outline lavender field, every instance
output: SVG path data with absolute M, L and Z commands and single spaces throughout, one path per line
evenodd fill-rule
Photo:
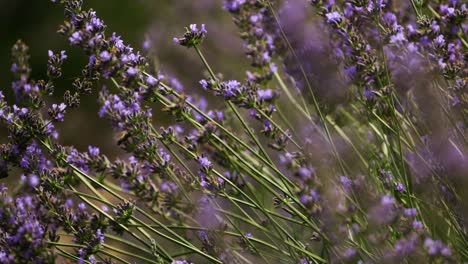
M 460 0 L 262 0 L 94 1 L 72 0 L 32 1 L 0 1 L 0 21 L 6 31 L 0 31 L 0 255 L 1 264 L 32 263 L 153 263 L 157 264 L 256 263 L 468 263 L 468 2 Z

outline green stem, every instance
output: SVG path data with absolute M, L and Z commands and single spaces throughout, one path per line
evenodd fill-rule
M 229 107 L 233 112 L 244 128 L 244 129 L 248 134 L 251 139 L 252 139 L 259 149 L 259 150 L 264 157 L 270 164 L 274 165 L 274 163 L 270 158 L 268 154 L 260 142 L 257 137 L 252 131 L 237 109 L 235 105 L 230 101 L 226 101 L 226 102 Z M 209 72 L 209 75 L 210 73 L 212 79 L 219 85 L 219 80 L 218 80 L 203 54 L 200 49 L 196 46 L 195 45 L 195 49 L 198 55 Z
M 280 30 L 282 37 L 286 43 L 289 49 L 299 66 L 302 75 L 312 98 L 313 104 L 316 111 L 322 123 L 333 152 L 339 164 L 343 174 L 345 175 L 347 174 L 342 160 L 335 146 L 326 122 L 325 116 L 323 114 L 319 105 L 316 97 L 302 64 L 294 50 L 281 25 L 274 9 L 270 2 L 271 1 L 266 1 L 273 16 Z

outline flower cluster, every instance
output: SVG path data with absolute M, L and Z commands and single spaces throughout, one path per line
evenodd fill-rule
M 272 60 L 282 49 L 282 44 L 279 30 L 275 25 L 275 21 L 267 2 L 255 0 L 226 0 L 224 4 L 224 8 L 231 13 L 234 23 L 238 26 L 241 37 L 244 41 L 244 46 L 246 55 L 251 61 L 251 65 L 256 68 L 255 72 L 247 72 L 248 79 L 253 82 L 261 82 L 266 79 L 270 79 L 272 74 L 276 72 L 277 68 L 275 64 Z
M 55 257 L 48 242 L 49 238 L 53 238 L 57 228 L 52 225 L 53 221 L 49 219 L 50 227 L 46 221 L 48 217 L 46 210 L 34 196 L 19 196 L 15 199 L 6 193 L 7 189 L 3 184 L 0 188 L 0 221 L 1 219 L 0 229 L 2 233 L 0 237 L 0 261 L 3 263 L 52 263 Z
M 188 48 L 195 47 L 199 45 L 203 40 L 206 36 L 207 32 L 205 25 L 206 24 L 202 24 L 200 29 L 199 30 L 196 24 L 191 24 L 188 29 L 186 27 L 186 32 L 182 38 L 174 38 L 175 43 Z

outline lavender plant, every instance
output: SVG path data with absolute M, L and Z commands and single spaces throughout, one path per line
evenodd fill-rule
M 82 51 L 88 62 L 62 95 L 55 86 L 62 73 L 62 65 L 70 60 L 66 51 L 48 51 L 47 80 L 35 80 L 30 77 L 28 46 L 20 40 L 12 48 L 13 99 L 5 98 L 4 88 L 0 93 L 0 121 L 8 136 L 0 142 L 0 178 L 14 178 L 15 185 L 0 184 L 0 263 L 375 263 L 464 263 L 468 261 L 468 238 L 465 224 L 468 210 L 464 190 L 467 186 L 467 126 L 468 118 L 467 5 L 461 1 L 392 1 L 388 0 L 308 1 L 225 0 L 223 6 L 234 22 L 250 65 L 245 65 L 245 78 L 236 80 L 215 70 L 205 56 L 204 40 L 216 37 L 206 25 L 191 24 L 173 35 L 174 49 L 187 49 L 198 56 L 207 75 L 198 77 L 199 86 L 187 90 L 155 63 L 157 59 L 126 44 L 118 34 L 106 32 L 106 25 L 92 9 L 84 9 L 82 0 L 53 0 L 57 7 L 64 10 L 65 20 L 58 31 L 72 46 Z M 81 149 L 63 144 L 57 123 L 74 122 L 68 115 L 80 108 L 80 100 L 90 96 L 96 98 L 100 107 L 97 115 L 111 127 L 115 134 L 114 143 L 125 153 L 112 159 L 96 146 Z M 170 118 L 171 125 L 161 122 L 161 118 Z M 213 94 L 208 100 L 201 95 Z

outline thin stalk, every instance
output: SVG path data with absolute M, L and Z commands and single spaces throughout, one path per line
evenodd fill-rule
M 299 245 L 301 245 L 291 235 L 268 214 L 264 210 L 264 208 L 255 201 L 238 187 L 222 174 L 217 171 L 213 169 L 212 171 L 216 176 L 221 178 L 227 183 L 233 187 L 236 191 L 240 193 L 245 197 L 261 211 L 262 211 L 267 218 L 273 223 L 274 223 L 276 227 L 290 239 Z M 304 216 L 298 212 L 296 208 L 292 207 L 287 202 L 286 204 L 290 206 L 291 210 L 301 217 L 311 228 L 322 236 L 325 241 L 329 239 L 317 228 Z M 183 150 L 194 158 L 198 156 L 184 146 L 180 144 L 178 146 L 183 149 Z M 320 259 L 322 258 L 316 256 Z
M 111 246 L 107 244 L 104 244 L 104 247 L 121 254 L 138 259 L 145 261 L 145 263 L 150 263 L 159 264 L 159 262 L 146 258 L 138 254 L 130 253 L 132 252 L 125 251 L 119 248 Z
M 311 116 L 300 107 L 294 97 L 290 94 L 289 90 L 285 85 L 281 78 L 277 72 L 276 71 L 274 75 L 280 84 L 280 86 L 284 92 L 285 92 L 288 98 L 300 113 L 311 122 L 312 125 L 316 128 L 319 133 L 323 138 L 327 139 L 327 137 L 315 123 L 312 119 Z M 326 121 L 331 124 L 342 138 L 349 144 L 359 157 L 361 161 L 366 166 L 364 167 L 369 167 L 362 155 L 352 142 L 334 122 L 331 118 L 327 116 Z
M 132 218 L 135 222 L 139 223 L 145 227 L 152 231 L 158 235 L 178 245 L 194 251 L 200 254 L 199 249 L 193 246 L 189 246 L 187 241 L 187 245 L 183 238 L 179 241 L 173 238 L 168 236 L 165 234 L 154 229 L 144 222 L 136 217 L 132 216 Z M 155 219 L 147 214 L 144 210 L 142 210 L 137 207 L 134 208 L 147 217 L 154 219 L 157 224 L 165 230 L 175 235 L 179 239 L 181 238 L 178 234 L 169 229 L 164 225 L 160 223 Z M 93 199 L 96 199 L 110 206 L 114 207 L 112 203 L 105 201 L 100 200 L 96 197 L 78 192 L 74 190 L 78 195 Z M 88 204 L 101 213 L 113 221 L 114 221 L 112 217 L 105 212 L 100 209 L 96 206 L 88 201 Z M 210 256 L 208 259 L 212 260 L 216 260 L 211 256 L 203 252 L 202 256 Z M 121 225 L 121 227 L 127 230 L 127 227 Z M 171 256 L 166 253 L 169 257 Z M 217 263 L 219 261 L 214 261 Z M 85 199 L 87 198 L 82 198 Z
M 159 235 L 168 240 L 181 246 L 194 251 L 199 254 L 207 258 L 216 263 L 221 263 L 220 261 L 210 255 L 209 255 L 192 245 L 183 238 L 178 235 L 178 234 L 167 228 L 161 223 L 145 211 L 140 208 L 136 205 L 135 209 L 154 222 L 162 227 L 168 232 L 179 240 L 177 240 L 165 234 L 156 231 Z M 86 179 L 90 180 L 92 182 L 105 190 L 115 197 L 123 201 L 125 200 L 119 195 L 115 192 L 110 189 L 106 186 L 83 172 L 73 165 L 68 163 L 68 167 L 69 165 L 85 184 L 87 183 L 87 187 L 94 191 L 98 197 L 101 197 L 101 201 L 106 201 L 94 188 Z M 135 221 L 143 223 L 141 220 L 133 216 L 131 218 Z M 50 151 L 52 150 L 50 146 L 46 145 Z M 150 230 L 155 231 L 154 228 Z M 67 162 L 64 159 L 63 162 Z M 165 256 L 170 257 L 171 256 Z
M 58 247 L 54 248 L 57 249 L 59 251 L 59 255 L 60 255 L 66 258 L 74 260 L 78 262 L 80 259 L 77 257 L 73 255 Z M 83 263 L 86 264 L 92 264 L 89 261 L 85 260 L 83 260 Z
M 243 237 L 239 234 L 234 232 L 222 230 L 211 229 L 203 228 L 204 227 L 185 226 L 169 225 L 168 227 L 172 229 L 178 229 L 196 231 L 204 231 L 208 232 L 209 231 L 223 234 L 235 237 Z M 288 256 L 289 252 L 282 251 L 277 247 L 262 240 L 254 237 L 248 238 L 248 239 L 254 242 L 269 248 L 282 254 L 286 254 Z M 154 228 L 158 228 L 157 226 L 153 226 Z M 138 226 L 140 225 L 136 225 L 134 226 Z
M 231 101 L 227 100 L 226 103 L 236 116 L 237 118 L 241 123 L 247 133 L 257 146 L 262 155 L 263 155 L 268 162 L 273 165 L 274 164 L 260 142 L 257 137 L 252 131 L 237 109 L 236 107 Z M 210 66 L 200 49 L 196 45 L 194 48 L 208 71 L 212 79 L 218 83 L 219 83 L 219 81 Z
M 120 257 L 112 254 L 108 252 L 103 250 L 99 250 L 98 253 L 101 253 L 113 259 L 115 259 L 121 262 L 121 263 L 130 264 L 131 264 L 131 263 Z M 108 249 L 111 246 L 107 246 Z M 123 250 L 122 252 L 124 252 Z
M 263 176 L 265 175 L 261 173 L 259 173 L 256 169 L 251 166 L 251 164 L 242 159 L 237 152 L 233 150 L 230 146 L 216 135 L 211 135 L 219 142 L 235 156 L 244 164 L 254 170 L 260 177 L 264 178 L 270 183 L 284 192 L 289 194 L 292 198 L 294 195 L 290 190 L 288 187 L 287 190 L 282 189 L 278 184 L 271 179 Z M 273 166 L 268 162 L 266 162 L 267 165 L 276 172 L 283 176 L 282 178 L 281 176 L 282 183 L 288 182 L 291 186 L 295 185 L 275 167 Z M 207 118 L 209 121 L 214 123 L 221 128 L 225 130 L 227 130 L 225 128 L 207 116 L 201 111 L 199 110 L 201 115 L 205 118 Z M 193 124 L 198 127 L 202 127 L 202 125 L 197 122 L 190 117 L 186 116 L 187 119 Z M 235 136 L 233 137 L 237 139 L 236 141 L 241 142 L 244 144 L 246 144 Z M 187 103 L 191 108 L 192 106 L 188 101 Z M 155 132 L 155 128 L 152 128 L 154 133 Z M 255 156 L 255 151 L 251 151 L 252 152 Z M 259 157 L 261 156 L 256 156 Z
M 112 208 L 116 207 L 111 203 L 106 200 L 103 200 L 98 197 L 93 196 L 88 194 L 77 191 L 73 186 L 70 186 L 70 189 L 87 204 L 110 220 L 116 223 L 113 217 L 111 216 L 93 203 L 92 203 L 87 199 L 92 199 L 100 202 L 103 203 Z M 144 245 L 150 248 L 151 248 L 151 245 L 129 230 L 126 226 L 119 224 L 118 225 Z M 165 257 L 167 257 L 169 261 L 173 261 L 170 259 L 170 255 L 161 248 L 158 248 Z M 149 238 L 150 238 L 146 233 L 142 232 L 142 228 L 138 228 L 138 230 L 148 237 Z
M 243 141 L 236 136 L 235 135 L 206 114 L 191 103 L 187 101 L 186 104 L 192 109 L 218 128 L 222 131 L 229 137 L 238 143 L 243 147 L 253 154 L 256 158 L 260 159 L 263 163 L 267 165 L 267 167 L 274 171 L 279 177 L 281 177 L 292 186 L 295 186 L 286 176 L 273 165 L 268 162 L 264 157 L 260 155 L 255 151 L 248 145 Z M 162 83 L 160 84 L 167 89 L 170 89 L 172 94 L 181 100 L 182 97 L 168 86 Z M 159 98 L 166 103 L 164 99 L 167 99 L 158 94 Z M 198 128 L 203 126 L 197 123 L 199 122 L 194 121 L 194 123 L 198 124 Z M 191 117 L 186 117 L 189 118 Z
M 280 30 L 282 37 L 286 43 L 290 51 L 293 55 L 298 64 L 302 74 L 307 87 L 312 98 L 313 104 L 316 111 L 322 123 L 326 133 L 329 142 L 342 171 L 343 174 L 347 174 L 342 160 L 340 157 L 335 145 L 334 144 L 332 139 L 331 134 L 328 128 L 325 117 L 322 112 L 319 105 L 316 97 L 302 64 L 294 50 L 282 27 L 278 17 L 273 7 L 270 2 L 271 1 L 266 1 L 267 4 Z
M 255 246 L 243 233 L 239 228 L 238 226 L 234 224 L 234 223 L 229 216 L 225 215 L 225 217 L 234 229 L 239 233 L 241 238 L 245 241 L 247 242 L 247 243 L 254 252 L 258 254 L 265 263 L 269 264 L 269 261 L 261 253 Z M 218 206 L 219 208 L 219 205 Z
M 310 114 L 307 107 L 302 108 L 294 97 L 289 90 L 287 86 L 286 86 L 278 72 L 274 72 L 274 76 L 275 78 L 278 82 L 280 87 L 292 104 L 293 105 L 294 105 L 297 110 L 303 114 L 303 116 L 310 118 L 311 115 Z M 303 96 L 299 96 L 299 98 L 303 98 Z

